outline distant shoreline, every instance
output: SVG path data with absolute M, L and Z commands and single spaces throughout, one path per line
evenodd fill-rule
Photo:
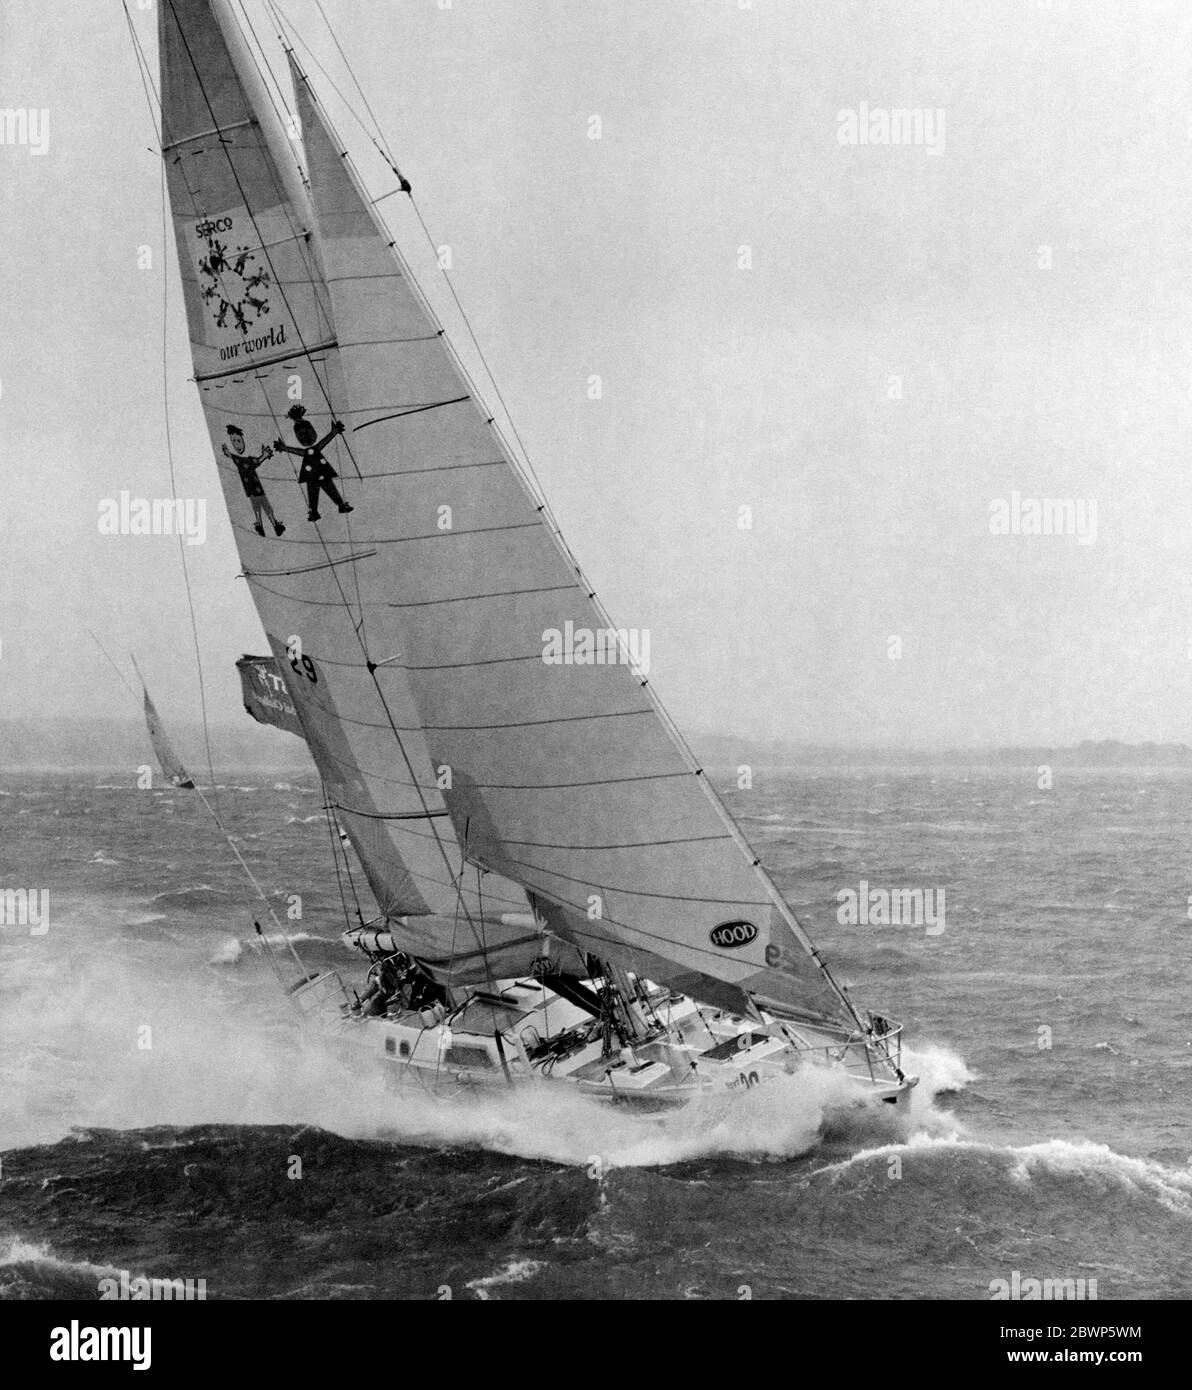
M 4 771 L 130 772 L 146 763 L 157 769 L 145 726 L 141 720 L 69 718 L 54 720 L 21 719 L 0 721 L 0 768 Z M 212 766 L 232 777 L 260 771 L 317 773 L 304 741 L 292 735 L 254 722 L 246 715 L 242 726 L 212 725 L 209 731 Z M 203 782 L 207 782 L 207 744 L 202 727 L 189 721 L 168 722 L 166 730 L 185 766 Z
M 924 768 L 1021 768 L 1058 767 L 1192 770 L 1192 746 L 1183 743 L 1127 742 L 1116 740 L 1086 741 L 1069 745 L 1024 745 L 983 748 L 913 748 L 884 745 L 854 746 L 702 733 L 688 739 L 699 761 L 710 768 L 735 770 L 745 765 L 775 769 Z M 0 769 L 10 772 L 126 772 L 153 760 L 144 726 L 138 720 L 67 718 L 44 721 L 28 719 L 0 720 Z M 248 773 L 317 773 L 304 742 L 294 736 L 246 719 L 242 725 L 219 725 L 210 727 L 211 759 L 218 772 L 232 778 Z M 182 721 L 168 730 L 183 760 L 197 777 L 206 772 L 207 754 L 202 728 Z
M 709 766 L 728 767 L 753 762 L 770 768 L 929 767 L 937 768 L 1060 767 L 1192 770 L 1192 747 L 1179 743 L 1126 743 L 1118 740 L 1086 741 L 1070 745 L 1027 745 L 980 748 L 925 749 L 878 746 L 863 747 L 789 743 L 781 741 L 735 740 L 719 734 L 690 739 L 693 749 Z

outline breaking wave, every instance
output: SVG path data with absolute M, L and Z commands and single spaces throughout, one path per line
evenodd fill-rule
M 107 1278 L 119 1278 L 123 1271 L 111 1266 L 66 1259 L 55 1254 L 47 1242 L 31 1242 L 19 1237 L 0 1238 L 0 1300 L 95 1299 L 99 1297 L 98 1281 Z
M 1052 1139 L 1018 1146 L 954 1137 L 941 1137 L 919 1132 L 906 1141 L 868 1148 L 816 1169 L 811 1178 L 838 1181 L 854 1176 L 882 1161 L 897 1156 L 909 1164 L 917 1161 L 933 1173 L 932 1182 L 939 1182 L 939 1170 L 988 1170 L 997 1181 L 985 1185 L 1001 1187 L 1004 1196 L 1046 1184 L 1083 1186 L 1082 1203 L 1094 1194 L 1103 1209 L 1111 1206 L 1114 1197 L 1150 1200 L 1169 1213 L 1192 1220 L 1192 1170 L 1171 1168 L 1154 1160 L 1120 1154 L 1104 1144 L 1083 1140 Z
M 215 888 L 208 884 L 201 884 L 175 889 L 165 890 L 153 895 L 152 902 L 164 906 L 186 908 L 211 906 L 226 901 L 232 897 L 228 890 Z

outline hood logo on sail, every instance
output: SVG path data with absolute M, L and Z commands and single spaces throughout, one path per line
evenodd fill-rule
M 200 295 L 210 310 L 217 328 L 234 327 L 242 335 L 247 335 L 250 328 L 271 312 L 266 293 L 271 283 L 270 274 L 256 264 L 257 252 L 246 246 L 233 248 L 217 235 L 231 230 L 233 219 L 224 217 L 216 221 L 206 221 L 195 226 L 196 235 L 206 240 L 206 255 L 200 255 L 197 265 L 200 278 Z
M 740 920 L 721 924 L 710 930 L 709 937 L 713 945 L 723 949 L 735 949 L 747 945 L 755 940 L 759 933 L 758 927 L 751 922 Z

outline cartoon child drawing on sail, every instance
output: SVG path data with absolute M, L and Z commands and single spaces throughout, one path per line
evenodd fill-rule
M 226 443 L 222 447 L 223 454 L 236 465 L 245 493 L 252 505 L 254 517 L 254 529 L 259 535 L 264 536 L 263 515 L 268 516 L 277 536 L 281 536 L 286 528 L 275 516 L 257 472 L 261 464 L 272 456 L 273 451 L 269 445 L 264 445 L 259 455 L 253 456 L 247 455 L 244 434 L 237 425 L 228 425 L 227 430 L 231 443 L 231 449 Z
M 294 433 L 300 447 L 287 446 L 280 438 L 274 441 L 274 448 L 303 459 L 298 476 L 299 485 L 305 486 L 308 502 L 308 520 L 319 521 L 318 496 L 321 489 L 335 503 L 341 513 L 351 512 L 354 508 L 342 498 L 333 481 L 338 475 L 323 453 L 323 449 L 335 436 L 343 433 L 345 428 L 342 422 L 333 419 L 329 433 L 320 440 L 314 427 L 305 417 L 305 407 L 295 404 L 287 413 L 293 423 Z

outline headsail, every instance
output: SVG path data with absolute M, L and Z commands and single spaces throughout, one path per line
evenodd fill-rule
M 291 54 L 310 188 L 346 387 L 353 404 L 351 451 L 362 495 L 385 500 L 370 508 L 366 544 L 394 578 L 391 606 L 401 621 L 400 666 L 384 676 L 409 688 L 434 766 L 450 771 L 444 802 L 470 861 L 525 886 L 554 932 L 613 960 L 641 952 L 696 981 L 711 978 L 821 1017 L 851 1013 L 801 928 L 698 768 L 690 760 L 615 638 L 612 661 L 592 662 L 558 650 L 565 633 L 598 645 L 609 624 L 480 403 L 388 237 Z M 350 558 L 350 542 L 300 536 L 300 551 Z
M 421 919 L 410 946 L 437 943 L 439 959 L 464 961 L 458 979 L 523 972 L 543 949 L 521 886 L 492 874 L 478 884 L 451 823 L 402 666 L 404 638 L 397 607 L 403 593 L 385 537 L 396 506 L 383 484 L 361 489 L 353 437 L 334 428 L 358 418 L 345 389 L 336 332 L 293 144 L 274 117 L 226 0 L 161 0 L 159 8 L 163 150 L 198 387 L 244 572 L 296 715 L 336 812 L 360 858 L 375 898 L 402 942 L 402 918 Z
M 163 776 L 171 785 L 184 789 L 195 789 L 195 783 L 176 753 L 166 734 L 134 658 L 133 665 L 142 684 L 144 713 L 151 743 Z

